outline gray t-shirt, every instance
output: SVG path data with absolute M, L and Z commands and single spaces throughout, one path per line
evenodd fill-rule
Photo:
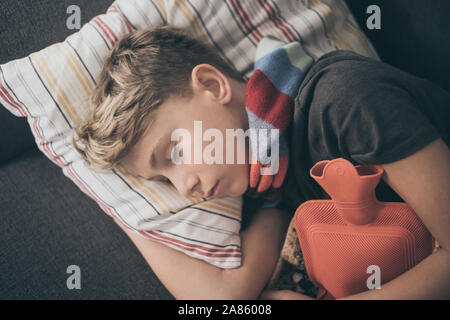
M 440 137 L 449 145 L 450 107 L 450 94 L 441 88 L 426 80 L 418 78 L 386 64 L 346 51 L 335 51 L 325 55 L 315 62 L 305 77 L 296 99 L 294 118 L 290 128 L 290 166 L 288 174 L 286 199 L 289 203 L 288 208 L 294 209 L 305 200 L 299 193 L 301 183 L 304 187 L 306 179 L 324 199 L 328 197 L 313 179 L 309 177 L 309 170 L 316 162 L 342 157 L 356 164 L 382 164 L 397 161 L 413 154 Z M 376 190 L 379 201 L 403 201 L 385 182 L 381 181 Z

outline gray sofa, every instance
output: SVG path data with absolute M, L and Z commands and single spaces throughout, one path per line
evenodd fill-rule
M 134 246 L 120 229 L 91 199 L 86 196 L 52 163 L 38 151 L 25 119 L 15 118 L 0 104 L 0 299 L 169 299 L 173 298 L 160 282 Z M 374 44 L 383 60 L 416 75 L 430 79 L 450 92 L 449 76 L 443 70 L 450 70 L 450 45 L 447 38 L 450 33 L 450 25 L 446 16 L 450 9 L 450 2 L 446 0 L 392 0 L 388 1 L 346 0 L 358 21 Z M 0 63 L 25 56 L 63 39 L 73 32 L 65 28 L 66 10 L 69 5 L 76 4 L 81 8 L 82 24 L 98 14 L 105 12 L 112 0 L 57 0 L 0 0 Z M 365 29 L 366 9 L 369 4 L 379 4 L 382 14 L 382 30 L 371 30 Z M 81 270 L 81 290 L 67 288 L 66 282 L 69 275 L 66 271 L 69 265 L 78 265 Z

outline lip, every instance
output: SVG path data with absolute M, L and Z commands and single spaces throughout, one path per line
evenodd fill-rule
M 217 187 L 219 183 L 219 181 L 217 181 L 215 185 L 209 190 L 206 196 L 206 198 L 213 197 L 217 196 L 218 192 L 218 188 Z

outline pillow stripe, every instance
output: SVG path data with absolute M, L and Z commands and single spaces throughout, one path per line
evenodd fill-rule
M 275 9 L 266 1 L 258 0 L 258 2 L 267 14 L 270 20 L 276 28 L 278 28 L 283 34 L 289 42 L 297 41 L 298 39 L 292 32 L 285 23 L 281 22 L 281 21 L 278 14 L 276 14 Z
M 189 234 L 181 235 L 178 229 L 182 228 L 191 227 L 188 225 L 182 225 L 178 222 L 174 221 L 172 227 L 168 221 L 162 221 L 161 223 L 162 229 L 147 230 L 144 232 L 156 232 L 160 235 L 164 235 L 164 239 L 193 248 L 200 248 L 204 253 L 215 252 L 227 252 L 232 251 L 240 254 L 240 243 L 239 234 L 235 232 L 222 234 L 208 230 L 202 229 L 202 231 L 205 235 L 202 240 L 196 239 Z M 222 243 L 218 243 L 218 238 L 221 238 Z M 168 224 L 170 226 L 165 228 L 164 224 Z M 222 240 L 226 238 L 226 242 Z
M 97 75 L 101 69 L 103 64 L 103 60 L 100 56 L 99 52 L 95 48 L 93 44 L 89 40 L 85 38 L 79 33 L 75 33 L 67 38 L 67 44 L 72 47 L 76 53 L 80 56 L 80 60 L 82 61 L 91 77 L 93 82 L 96 83 L 96 80 L 92 73 L 93 71 L 94 65 L 92 57 L 94 57 L 97 63 L 98 69 Z M 75 46 L 79 48 L 75 51 Z M 87 66 L 91 66 L 88 68 Z
M 167 13 L 165 9 L 164 2 L 163 4 L 162 0 L 154 0 L 156 1 L 151 0 L 151 2 L 153 6 L 156 10 L 158 14 L 162 21 L 162 24 L 167 24 Z
M 133 32 L 131 31 L 136 30 L 131 24 L 129 20 L 127 18 L 121 11 L 117 9 L 115 5 L 113 4 L 108 8 L 107 13 L 117 13 L 121 14 L 125 21 L 126 26 L 128 30 L 128 32 Z
M 24 108 L 13 99 L 12 95 L 15 95 L 11 88 L 8 86 L 4 78 L 3 72 L 1 66 L 0 67 L 0 96 L 6 104 L 12 107 L 12 111 L 10 108 L 10 110 L 14 115 L 19 116 L 25 116 L 29 113 L 25 112 Z M 6 90 L 5 86 L 9 88 Z
M 82 86 L 85 92 L 89 92 L 95 90 L 95 82 L 89 80 L 88 75 L 85 71 L 85 68 L 81 65 L 80 61 L 75 59 L 75 56 L 78 58 L 73 52 L 69 51 L 66 45 L 56 45 L 58 49 L 66 59 L 69 65 Z
M 229 21 L 234 21 L 234 24 L 229 23 L 231 24 L 228 24 L 232 27 L 234 25 L 235 25 L 240 32 L 242 33 L 238 34 L 243 37 L 241 41 L 242 42 L 249 42 L 249 47 L 255 47 L 255 49 L 257 45 L 251 37 L 250 38 L 248 34 L 249 33 L 244 30 L 244 26 L 239 21 L 237 12 L 232 5 L 231 1 L 224 1 L 224 3 L 228 12 L 232 18 L 232 20 L 226 20 Z M 213 18 L 210 20 L 213 20 L 214 22 Z
M 93 23 L 92 20 L 86 24 L 92 28 L 92 29 L 96 31 L 96 32 L 100 37 L 108 50 L 112 49 L 111 48 L 111 47 L 107 41 L 104 34 L 100 31 L 98 29 L 96 26 L 97 25 Z
M 218 213 L 218 212 L 205 209 L 204 207 L 209 207 L 207 206 L 200 206 L 199 205 L 191 207 L 194 208 L 204 212 L 209 213 L 214 215 L 218 215 L 228 219 L 234 220 L 238 222 L 241 222 L 241 219 L 232 217 L 232 216 L 224 214 Z
M 112 40 L 111 36 L 103 26 L 100 22 L 97 17 L 91 20 L 94 26 L 99 32 L 105 40 L 105 44 L 106 42 L 108 46 L 108 48 L 110 48 L 114 45 L 114 41 Z
M 36 68 L 36 67 L 31 59 L 30 55 L 28 58 L 28 59 L 31 66 L 39 80 L 39 83 L 41 83 L 48 95 L 52 100 L 59 111 L 59 113 L 64 119 L 69 128 L 72 129 L 72 127 L 69 120 L 61 109 L 61 108 L 45 84 L 39 73 Z
M 97 24 L 109 41 L 111 45 L 115 45 L 114 44 L 117 40 L 117 38 L 115 34 L 113 33 L 111 29 L 107 27 L 107 26 L 100 17 L 97 17 L 93 19 L 93 22 Z
M 289 34 L 290 34 L 293 40 L 291 41 L 296 41 L 300 40 L 302 42 L 303 40 L 301 36 L 297 31 L 295 27 L 289 22 L 285 18 L 281 12 L 279 7 L 274 0 L 270 0 L 270 5 L 268 2 L 268 6 L 273 5 L 271 12 L 273 13 L 276 18 L 280 21 L 280 25 L 284 26 Z
M 91 73 L 87 67 L 85 63 L 76 49 L 71 45 L 69 41 L 66 41 L 67 45 L 70 47 L 77 57 L 79 62 L 81 63 L 83 67 L 82 70 L 83 70 L 88 74 L 91 81 L 94 85 L 95 87 L 97 84 L 94 78 Z
M 174 219 L 169 222 L 164 220 L 162 220 L 155 218 L 146 218 L 146 222 L 159 222 L 161 226 L 162 225 L 175 222 L 178 226 L 182 224 L 188 225 L 191 226 L 195 226 L 196 228 L 203 229 L 203 230 L 215 233 L 227 235 L 232 235 L 237 233 L 233 232 L 220 228 L 216 228 L 216 227 L 195 222 L 196 217 L 193 215 L 189 219 L 187 218 L 182 218 Z M 202 243 L 207 244 L 213 246 L 217 245 L 211 242 L 203 241 L 202 241 Z M 189 238 L 185 237 L 182 237 L 182 238 L 193 241 L 194 239 Z M 198 243 L 198 240 L 194 240 L 197 241 Z
M 211 10 L 211 14 L 207 18 L 215 17 L 215 20 L 213 19 L 210 20 L 217 22 L 212 24 L 210 23 L 205 27 L 210 29 L 211 34 L 219 34 L 219 32 L 215 30 L 220 28 L 220 32 L 224 34 L 224 38 L 228 41 L 230 47 L 234 47 L 238 53 L 230 55 L 230 60 L 235 62 L 237 65 L 237 58 L 242 64 L 251 65 L 253 62 L 253 60 L 238 44 L 237 38 L 235 41 L 236 36 L 231 33 L 227 28 L 227 19 L 232 19 L 232 16 L 230 15 L 228 10 L 223 10 L 219 12 L 216 8 L 213 1 L 207 1 L 205 2 Z M 224 54 L 223 48 L 221 52 L 223 56 Z M 224 15 L 222 20 L 220 14 Z
M 18 116 L 26 116 L 26 114 L 24 111 L 12 98 L 1 82 L 0 83 L 0 97 L 2 97 L 9 105 L 13 107 L 13 109 L 18 111 Z
M 241 5 L 240 1 L 234 0 L 230 0 L 230 3 L 233 8 L 233 11 L 236 12 L 238 19 L 239 17 L 239 22 L 244 28 L 247 34 L 253 37 L 254 42 L 255 46 L 263 37 L 263 36 L 260 32 L 260 30 L 253 25 L 251 20 L 247 14 L 243 9 Z
M 199 246 L 190 246 L 183 242 L 160 234 L 154 231 L 140 231 L 137 233 L 143 236 L 160 242 L 165 244 L 174 249 L 180 250 L 184 252 L 189 255 L 199 259 L 211 261 L 211 264 L 215 265 L 222 268 L 234 268 L 240 260 L 242 255 L 238 252 L 234 253 L 206 253 L 202 251 L 203 247 Z
M 162 214 L 159 210 L 164 211 L 169 211 L 170 207 L 168 203 L 164 201 L 161 197 L 158 197 L 158 194 L 148 187 L 137 181 L 134 177 L 130 175 L 126 176 L 126 179 L 130 182 L 128 182 L 123 178 L 119 175 L 123 182 L 128 185 L 131 189 L 136 190 L 136 193 L 140 195 L 142 199 L 144 199 L 147 203 L 151 205 L 157 215 L 161 215 Z M 147 196 L 152 201 L 148 201 L 145 196 Z M 144 194 L 143 196 L 139 190 L 140 188 Z M 136 186 L 136 189 L 132 188 Z M 152 202 L 156 204 L 154 206 Z M 157 207 L 160 208 L 158 211 Z
M 116 8 L 116 9 L 122 16 L 125 20 L 129 31 L 131 32 L 133 30 L 137 30 L 137 28 L 135 27 L 124 13 L 122 9 L 120 8 L 119 3 L 115 2 L 111 7 Z M 131 28 L 132 30 L 129 29 Z
M 140 16 L 148 28 L 153 26 L 153 24 L 150 19 L 149 19 L 145 13 L 145 8 L 144 10 L 140 4 L 143 2 L 138 1 L 136 2 L 135 3 L 137 11 L 136 9 L 136 11 Z
M 71 169 L 71 165 L 69 165 L 63 168 L 63 170 L 64 174 L 71 178 L 79 188 L 99 205 L 103 210 L 105 212 L 111 217 L 120 218 L 120 217 L 112 212 L 110 208 L 101 201 L 88 189 L 87 185 L 81 182 L 74 173 L 75 172 Z M 132 228 L 131 226 L 121 219 L 120 219 L 124 225 L 125 225 L 130 228 Z
M 30 128 L 35 136 L 37 141 L 41 141 L 38 144 L 39 148 L 57 165 L 61 165 L 57 157 L 55 158 L 52 154 L 49 149 L 49 143 L 45 141 L 43 136 L 44 132 L 40 127 L 39 122 L 40 122 L 40 118 L 31 115 L 30 111 L 25 112 L 31 117 L 27 119 L 30 124 Z M 26 106 L 19 99 L 6 82 L 4 78 L 3 79 L 5 84 L 8 88 L 12 94 L 7 93 L 12 100 L 9 101 L 14 105 L 22 109 L 27 110 Z M 17 64 L 13 64 L 16 68 L 16 72 L 18 73 Z M 19 81 L 23 81 L 23 77 L 18 77 Z M 15 100 L 11 97 L 14 96 Z M 27 88 L 29 86 L 23 86 Z M 0 69 L 1 72 L 1 66 Z
M 216 254 L 217 253 L 221 254 L 226 253 L 230 253 L 234 255 L 240 255 L 240 251 L 239 247 L 231 245 L 220 246 L 213 248 L 207 246 L 211 244 L 205 241 L 196 241 L 202 244 L 193 244 L 188 241 L 192 240 L 185 237 L 179 237 L 187 241 L 184 241 L 177 239 L 172 238 L 167 236 L 171 232 L 149 231 L 144 231 L 147 233 L 151 233 L 155 234 L 155 233 L 169 241 L 172 241 L 172 243 L 176 243 L 193 248 L 193 249 L 197 250 L 203 254 L 208 255 Z M 178 237 L 178 235 L 172 234 Z
M 40 79 L 43 80 L 42 83 L 47 89 L 48 93 L 53 92 L 54 101 L 60 106 L 59 110 L 62 110 L 69 120 L 70 125 L 71 129 L 73 127 L 72 122 L 81 123 L 81 119 L 77 113 L 70 104 L 70 101 L 66 93 L 51 71 L 48 65 L 45 61 L 40 53 L 36 53 L 29 56 L 33 63 L 34 62 L 36 72 L 38 73 Z
M 46 131 L 42 129 L 41 120 L 45 120 L 45 118 L 34 116 L 30 114 L 28 121 L 30 123 L 30 127 L 37 141 L 39 141 L 38 145 L 40 150 L 50 159 L 57 165 L 62 166 L 62 162 L 58 161 L 58 157 L 52 155 L 56 153 L 50 151 L 50 149 L 53 149 L 52 145 L 54 142 L 44 138 Z M 32 98 L 36 106 L 43 112 L 44 108 L 41 102 L 33 93 L 27 82 L 25 80 L 20 69 L 19 70 L 18 66 L 16 62 L 14 65 L 17 78 L 22 86 Z M 47 121 L 53 129 L 57 129 L 49 118 Z M 25 104 L 24 104 L 18 99 L 17 99 L 22 106 L 26 108 Z M 31 125 L 30 117 L 33 120 Z
M 227 206 L 223 203 L 218 202 L 219 199 L 213 199 L 215 200 L 206 201 L 199 204 L 195 205 L 196 208 L 203 208 L 201 207 L 207 208 L 211 210 L 218 210 L 233 217 L 240 217 L 240 207 L 236 208 L 236 207 Z

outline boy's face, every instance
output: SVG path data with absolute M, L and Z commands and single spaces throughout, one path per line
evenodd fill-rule
M 155 120 L 150 125 L 147 131 L 121 163 L 130 173 L 147 179 L 160 180 L 169 180 L 183 196 L 204 197 L 239 196 L 247 191 L 249 178 L 248 143 L 246 138 L 237 143 L 237 139 L 227 139 L 226 129 L 240 129 L 244 131 L 248 129 L 248 121 L 245 109 L 245 84 L 228 78 L 215 68 L 209 65 L 198 65 L 192 72 L 191 86 L 194 94 L 190 99 L 175 97 L 171 97 L 161 104 L 152 116 Z M 235 156 L 227 158 L 227 150 L 229 155 L 232 149 Z M 237 157 L 239 152 L 245 156 L 245 160 Z M 183 133 L 177 137 L 176 132 Z

